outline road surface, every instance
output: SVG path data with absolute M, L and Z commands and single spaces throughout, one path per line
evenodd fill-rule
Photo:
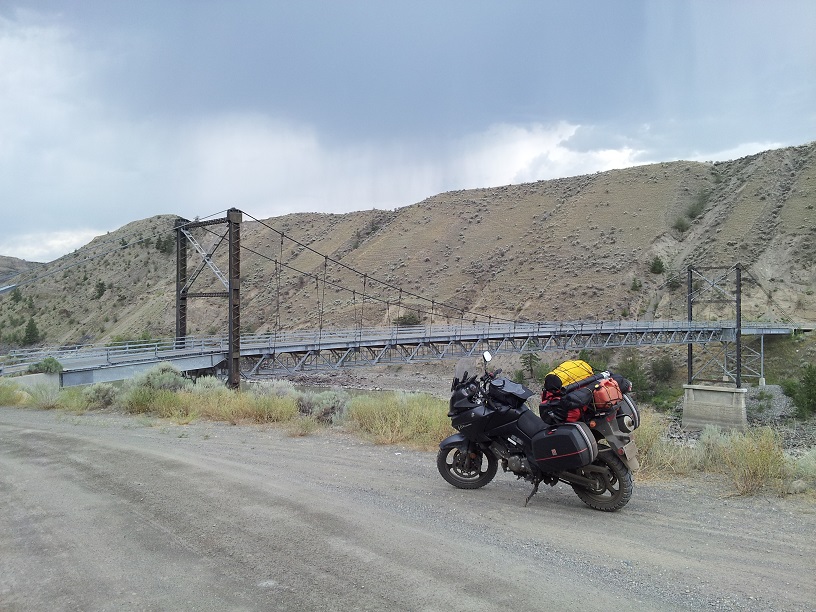
M 816 514 L 812 498 L 728 497 L 720 481 L 699 479 L 662 483 L 636 482 L 633 500 L 619 514 L 591 511 L 564 485 L 542 491 L 524 508 L 529 485 L 502 474 L 482 490 L 462 492 L 445 483 L 435 470 L 435 454 L 372 444 L 333 430 L 293 439 L 281 428 L 202 423 L 185 426 L 113 413 L 72 414 L 0 407 L 0 610 L 407 610 L 816 610 Z

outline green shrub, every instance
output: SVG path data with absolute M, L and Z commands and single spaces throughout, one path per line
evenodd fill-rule
M 88 404 L 83 392 L 83 389 L 79 387 L 69 387 L 60 390 L 57 402 L 57 408 L 67 410 L 79 414 L 84 413 L 88 408 Z
M 535 353 L 530 352 L 526 353 L 523 353 L 520 358 L 520 362 L 525 371 L 529 373 L 530 378 L 533 378 L 535 375 L 535 370 L 537 366 L 541 361 L 541 359 Z M 524 372 L 522 372 L 522 382 L 523 380 Z
M 33 317 L 30 317 L 26 326 L 22 342 L 23 346 L 29 346 L 35 344 L 44 338 L 40 333 L 35 321 L 34 321 Z
M 784 394 L 792 399 L 795 397 L 798 392 L 799 384 L 798 380 L 790 379 L 784 379 L 779 382 L 779 384 Z
M 543 385 L 544 380 L 548 372 L 552 371 L 552 365 L 548 362 L 541 362 L 535 365 L 533 379 L 539 383 Z
M 605 349 L 597 349 L 593 350 L 585 349 L 581 349 L 578 355 L 578 359 L 582 360 L 588 363 L 595 373 L 609 370 L 609 351 Z
M 400 326 L 413 326 L 418 325 L 422 322 L 420 316 L 417 312 L 409 311 L 395 319 L 395 325 Z
M 708 202 L 710 194 L 709 190 L 705 189 L 701 189 L 696 196 L 694 201 L 688 208 L 685 215 L 690 219 L 695 219 L 703 213 Z
M 803 369 L 802 375 L 800 380 L 789 379 L 781 380 L 780 385 L 785 395 L 791 398 L 796 408 L 796 414 L 798 418 L 805 419 L 809 418 L 816 413 L 816 367 L 812 364 L 807 364 Z
M 156 390 L 145 386 L 127 386 L 119 396 L 117 403 L 127 412 L 134 414 L 143 414 L 151 411 Z
M 674 291 L 680 288 L 683 284 L 682 277 L 676 273 L 672 273 L 666 283 L 667 288 L 671 291 Z
M 101 409 L 110 407 L 115 403 L 117 392 L 116 388 L 112 385 L 108 383 L 97 383 L 88 387 L 83 390 L 83 394 L 86 404 L 89 409 Z
M 289 422 L 296 418 L 298 414 L 298 408 L 295 396 L 288 396 L 277 396 L 257 397 L 251 404 L 252 409 L 249 413 L 249 418 L 255 422 L 262 423 Z
M 168 362 L 163 362 L 144 372 L 135 376 L 126 383 L 126 387 L 146 387 L 155 390 L 163 390 L 176 391 L 189 388 L 194 384 L 189 379 L 185 379 L 177 368 Z
M 653 274 L 662 274 L 665 270 L 665 266 L 663 260 L 659 256 L 655 256 L 650 265 L 649 271 Z
M 685 233 L 690 227 L 690 222 L 684 217 L 678 217 L 674 222 L 672 226 L 673 228 L 681 233 Z
M 152 390 L 152 396 L 150 402 L 150 411 L 160 417 L 170 419 L 180 424 L 186 424 L 193 420 L 198 414 L 195 402 L 186 401 L 185 394 L 166 389 Z
M 794 402 L 797 407 L 797 416 L 804 419 L 808 418 L 816 413 L 816 366 L 812 364 L 807 364 L 804 369 L 797 392 L 794 396 Z
M 667 383 L 673 378 L 675 371 L 674 364 L 670 356 L 664 355 L 653 360 L 650 365 L 651 372 L 653 380 L 657 383 Z
M 28 372 L 33 373 L 50 373 L 57 374 L 63 371 L 63 367 L 57 359 L 51 356 L 49 356 L 38 362 L 28 367 Z
M 647 390 L 646 394 L 649 402 L 655 409 L 662 411 L 671 411 L 677 406 L 678 402 L 684 395 L 684 390 L 680 387 L 659 386 L 653 391 Z
M 653 391 L 641 359 L 639 352 L 635 349 L 627 349 L 623 357 L 617 366 L 615 372 L 630 380 L 632 384 L 632 390 L 636 397 L 640 399 L 648 399 L 652 397 Z

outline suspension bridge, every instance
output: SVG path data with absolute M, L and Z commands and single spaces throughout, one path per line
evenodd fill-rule
M 353 272 L 363 280 L 362 301 L 381 302 L 387 309 L 395 302 L 366 293 L 366 287 L 377 283 L 396 292 L 430 304 L 429 314 L 444 307 L 460 313 L 459 324 L 368 327 L 362 325 L 362 307 L 358 324 L 352 329 L 329 329 L 323 325 L 325 299 L 320 302 L 320 327 L 316 330 L 282 330 L 277 312 L 274 332 L 263 334 L 242 334 L 240 324 L 241 252 L 263 255 L 240 245 L 241 210 L 230 209 L 225 217 L 203 221 L 176 220 L 176 337 L 155 341 L 15 350 L 7 355 L 2 374 L 17 374 L 50 356 L 62 365 L 61 385 L 70 386 L 126 379 L 160 362 L 168 362 L 187 373 L 225 373 L 229 386 L 237 386 L 242 378 L 282 375 L 341 368 L 418 363 L 462 358 L 488 350 L 496 354 L 511 353 L 588 350 L 627 347 L 687 345 L 691 383 L 692 346 L 703 347 L 703 358 L 697 374 L 713 364 L 720 379 L 731 379 L 739 388 L 742 375 L 763 377 L 764 338 L 810 330 L 814 326 L 798 323 L 744 323 L 741 319 L 740 264 L 707 276 L 702 269 L 688 267 L 688 320 L 531 322 L 510 321 L 465 310 L 405 291 L 401 287 L 371 277 L 321 253 L 253 218 L 280 238 L 280 257 L 274 261 L 280 295 L 280 273 L 284 268 L 324 285 L 331 284 L 325 271 L 330 262 Z M 192 336 L 187 333 L 188 300 L 195 298 L 227 298 L 227 334 L 220 336 Z M 730 321 L 693 321 L 693 302 L 705 291 L 711 291 L 719 301 L 734 301 L 736 318 Z M 319 257 L 323 273 L 297 270 L 284 261 L 284 240 Z M 193 285 L 206 268 L 213 272 L 216 287 L 194 292 Z M 759 351 L 749 347 L 743 360 L 742 338 L 759 340 Z M 188 245 L 201 260 L 191 273 L 188 269 Z M 213 239 L 208 248 L 193 234 L 196 230 Z M 736 271 L 736 292 L 723 283 Z M 225 243 L 227 252 L 217 263 L 216 250 Z M 724 347 L 718 355 L 710 354 L 710 346 Z M 220 224 L 227 227 L 221 235 L 211 228 Z
M 589 350 L 626 347 L 726 344 L 734 342 L 736 333 L 735 321 L 708 323 L 673 321 L 615 321 L 609 322 L 576 321 L 572 322 L 496 323 L 489 325 L 446 325 L 304 331 L 242 335 L 240 339 L 240 358 L 244 364 L 242 377 L 285 375 L 349 367 L 370 367 L 380 365 L 422 363 L 467 357 L 488 349 L 495 354 L 510 353 Z M 10 353 L 5 373 L 21 372 L 48 356 L 57 359 L 63 367 L 62 385 L 71 386 L 126 379 L 160 362 L 168 362 L 185 372 L 214 372 L 226 369 L 229 355 L 229 338 L 225 336 L 188 337 L 181 342 L 173 338 L 152 342 L 121 343 L 105 346 L 86 345 L 73 347 L 18 350 Z M 793 324 L 751 323 L 742 325 L 742 335 L 751 338 L 789 335 L 802 328 Z M 755 374 L 762 375 L 761 364 Z

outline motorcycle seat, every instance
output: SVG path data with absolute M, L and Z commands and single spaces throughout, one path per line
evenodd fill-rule
M 519 419 L 518 423 L 518 427 L 528 438 L 532 438 L 537 433 L 550 427 L 538 416 L 533 412 L 529 410 L 525 410 Z

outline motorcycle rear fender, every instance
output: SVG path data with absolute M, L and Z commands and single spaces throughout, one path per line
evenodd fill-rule
M 620 429 L 613 413 L 608 417 L 600 417 L 595 420 L 593 428 L 590 421 L 594 436 L 598 439 L 605 439 L 611 449 L 602 451 L 614 454 L 625 463 L 630 470 L 635 470 L 640 466 L 637 457 L 637 448 L 635 443 L 631 436 L 623 433 Z
M 617 449 L 610 448 L 601 450 L 598 454 L 612 454 L 618 457 L 631 472 L 639 468 L 638 454 L 638 450 L 634 441 L 632 441 Z

